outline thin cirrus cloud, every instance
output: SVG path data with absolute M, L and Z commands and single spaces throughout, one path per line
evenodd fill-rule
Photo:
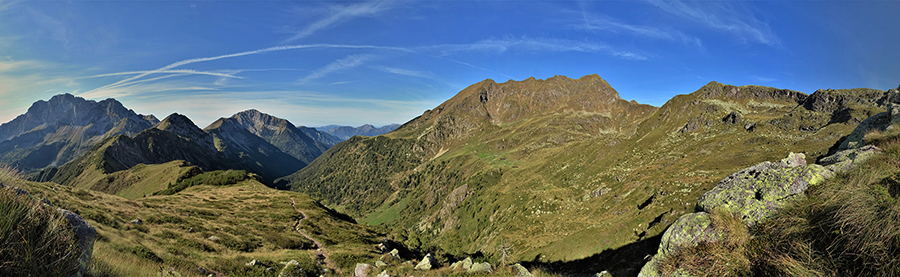
M 355 49 L 384 50 L 423 55 L 512 78 L 508 75 L 469 63 L 447 57 L 449 55 L 462 52 L 493 52 L 500 53 L 512 50 L 527 52 L 571 52 L 602 53 L 626 60 L 648 60 L 647 55 L 639 52 L 620 50 L 603 43 L 558 39 L 508 38 L 498 39 L 494 38 L 466 44 L 450 44 L 414 47 L 402 47 L 371 45 L 309 44 L 276 46 L 254 50 L 209 57 L 194 58 L 178 61 L 154 70 L 111 73 L 92 76 L 121 76 L 134 75 L 118 81 L 84 92 L 85 96 L 97 97 L 114 96 L 118 93 L 123 93 L 122 88 L 129 88 L 133 91 L 150 92 L 146 89 L 139 89 L 134 86 L 168 78 L 190 75 L 208 75 L 221 77 L 214 85 L 225 85 L 223 78 L 238 79 L 237 73 L 227 72 L 200 71 L 176 68 L 191 64 L 280 51 L 304 49 Z M 368 54 L 354 54 L 335 61 L 321 68 L 314 70 L 308 75 L 298 80 L 295 84 L 304 84 L 339 71 L 359 66 L 376 57 Z M 419 72 L 382 68 L 380 70 L 388 73 L 404 75 L 423 75 Z M 147 76 L 156 74 L 168 74 L 163 76 L 151 78 Z M 199 86 L 203 91 L 210 88 Z M 186 87 L 179 84 L 177 87 Z M 198 86 L 188 86 L 193 88 Z
M 603 15 L 593 14 L 583 10 L 580 12 L 581 20 L 578 24 L 573 24 L 574 28 L 591 31 L 605 31 L 615 33 L 625 33 L 639 37 L 651 39 L 657 39 L 675 41 L 688 45 L 698 47 L 700 50 L 705 51 L 702 41 L 696 37 L 688 35 L 680 31 L 668 28 L 663 28 L 630 24 L 625 23 L 613 18 Z
M 233 76 L 237 73 L 227 73 L 213 72 L 199 71 L 187 69 L 183 69 L 179 70 L 173 70 L 151 71 L 139 71 L 121 72 L 115 73 L 101 74 L 88 77 L 91 78 L 113 76 L 130 75 L 149 74 L 184 74 L 205 75 L 222 77 L 229 78 L 236 78 L 240 79 L 243 77 Z
M 385 1 L 372 1 L 336 7 L 332 9 L 331 14 L 293 32 L 291 36 L 284 40 L 284 43 L 289 43 L 310 36 L 316 32 L 346 21 L 356 17 L 369 16 L 374 16 L 389 9 L 391 2 Z
M 315 70 L 309 75 L 297 81 L 298 84 L 304 84 L 310 81 L 321 78 L 335 72 L 355 67 L 361 65 L 365 62 L 372 59 L 375 56 L 369 55 L 362 55 L 354 54 L 341 59 L 336 60 L 321 68 Z
M 524 37 L 520 38 L 506 37 L 508 38 L 492 38 L 474 43 L 464 44 L 448 44 L 422 47 L 417 49 L 433 51 L 440 53 L 442 55 L 448 55 L 459 52 L 466 52 L 477 51 L 501 53 L 511 50 L 519 50 L 527 52 L 574 52 L 597 53 L 604 53 L 619 58 L 631 60 L 646 60 L 649 58 L 644 54 L 632 51 L 621 50 L 604 43 L 572 40 L 564 39 L 537 39 Z
M 738 3 L 730 2 L 723 2 L 705 1 L 689 2 L 674 0 L 646 0 L 650 3 L 664 11 L 675 16 L 698 23 L 710 28 L 731 33 L 742 40 L 777 47 L 781 46 L 780 39 L 774 34 L 769 25 L 753 16 L 750 11 L 736 11 Z
M 385 46 L 363 45 L 349 45 L 327 44 L 306 44 L 302 45 L 293 45 L 269 47 L 255 50 L 209 57 L 189 59 L 176 62 L 155 70 L 145 71 L 146 72 L 92 90 L 87 92 L 94 92 L 117 88 L 134 81 L 142 78 L 148 75 L 166 71 L 182 66 L 195 63 L 212 61 L 243 56 L 259 54 L 270 52 L 312 48 L 332 48 L 355 49 L 375 49 L 390 50 L 408 52 L 414 52 L 406 48 Z
M 433 74 L 430 72 L 425 72 L 406 69 L 390 67 L 382 66 L 374 66 L 373 68 L 383 72 L 400 75 L 407 76 L 425 78 L 433 78 Z

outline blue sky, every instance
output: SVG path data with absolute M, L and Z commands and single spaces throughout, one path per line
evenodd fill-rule
M 598 73 L 619 91 L 621 98 L 659 106 L 674 95 L 690 93 L 711 81 L 737 85 L 753 84 L 798 90 L 809 94 L 820 88 L 896 88 L 900 81 L 900 1 L 464 1 L 22 1 L 0 0 L 0 123 L 25 112 L 32 103 L 64 92 L 92 99 L 116 98 L 136 112 L 164 117 L 173 112 L 186 114 L 203 128 L 216 119 L 247 109 L 257 109 L 305 126 L 403 123 L 446 100 L 467 86 L 488 78 L 499 82 L 564 75 L 574 78 Z

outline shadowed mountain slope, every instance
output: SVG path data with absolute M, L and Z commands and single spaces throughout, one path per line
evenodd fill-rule
M 658 108 L 621 99 L 608 83 L 594 74 L 575 80 L 560 76 L 544 80 L 531 79 L 498 83 L 488 80 L 472 85 L 447 101 L 388 134 L 371 138 L 356 137 L 336 145 L 304 169 L 278 181 L 280 185 L 307 193 L 370 224 L 385 224 L 396 238 L 412 246 L 438 247 L 455 254 L 483 252 L 495 256 L 499 245 L 510 246 L 512 259 L 541 262 L 579 259 L 658 235 L 681 214 L 692 212 L 698 197 L 727 175 L 753 164 L 782 157 L 789 152 L 805 152 L 812 160 L 824 154 L 862 120 L 885 109 L 886 92 L 866 89 L 840 90 L 821 90 L 809 95 L 796 91 L 756 86 L 732 86 L 711 82 L 694 93 L 677 96 Z M 641 253 L 633 252 L 634 265 L 626 263 L 620 267 L 639 267 L 643 262 Z
M 238 169 L 256 173 L 268 182 L 302 168 L 307 164 L 282 152 L 276 147 L 248 131 L 233 121 L 218 121 L 205 131 L 200 129 L 188 118 L 179 114 L 172 114 L 156 125 L 132 137 L 121 135 L 110 138 L 98 144 L 83 156 L 59 168 L 46 170 L 36 179 L 41 180 L 49 180 L 62 184 L 96 184 L 109 174 L 131 168 L 139 164 L 160 164 L 178 160 L 182 160 L 206 170 Z
M 305 163 L 309 163 L 340 140 L 326 133 L 317 131 L 316 129 L 303 127 L 297 128 L 287 120 L 279 118 L 254 110 L 248 110 L 236 114 L 229 118 L 221 118 L 205 129 L 211 130 L 223 125 L 232 124 L 238 126 L 263 139 L 276 147 L 283 152 Z
M 25 114 L 20 115 L 11 121 L 0 125 L 0 163 L 8 164 L 26 172 L 30 172 L 50 166 L 59 166 L 81 155 L 103 139 L 120 134 L 134 135 L 158 122 L 156 118 L 151 115 L 146 116 L 137 114 L 114 99 L 107 99 L 99 102 L 87 100 L 66 93 L 52 97 L 49 101 L 36 101 Z

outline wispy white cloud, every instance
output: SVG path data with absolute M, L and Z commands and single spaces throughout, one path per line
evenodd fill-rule
M 777 81 L 777 79 L 775 78 L 763 76 L 753 75 L 751 75 L 752 78 L 759 82 L 766 83 Z
M 355 67 L 361 65 L 368 60 L 370 60 L 374 57 L 371 55 L 350 55 L 344 58 L 336 60 L 321 68 L 315 70 L 309 75 L 297 81 L 298 84 L 304 84 L 308 82 L 325 76 L 334 72 Z
M 242 77 L 232 75 L 240 72 L 228 73 L 212 72 L 191 70 L 187 69 L 183 69 L 181 70 L 173 70 L 151 71 L 135 71 L 112 73 L 95 75 L 87 78 L 92 78 L 114 76 L 129 75 L 152 74 L 182 74 L 205 75 L 216 76 L 220 77 L 241 79 Z
M 344 6 L 336 6 L 329 11 L 329 15 L 316 21 L 309 25 L 293 32 L 294 34 L 285 40 L 284 43 L 289 43 L 309 36 L 320 30 L 325 29 L 333 25 L 341 23 L 356 17 L 373 16 L 383 12 L 389 9 L 391 2 L 385 1 L 371 1 L 369 2 L 357 3 Z
M 573 24 L 573 28 L 595 31 L 603 31 L 615 33 L 625 33 L 643 38 L 656 39 L 675 41 L 688 45 L 696 46 L 702 50 L 705 50 L 700 39 L 677 30 L 665 27 L 658 27 L 629 24 L 608 16 L 590 13 L 584 9 L 580 10 L 581 22 L 578 24 Z
M 741 3 L 729 1 L 697 1 L 663 0 L 645 0 L 666 12 L 685 19 L 701 24 L 707 27 L 730 33 L 742 40 L 772 46 L 781 46 L 780 40 L 765 22 L 756 18 L 751 10 L 737 6 Z
M 390 50 L 406 52 L 415 52 L 409 49 L 400 47 L 365 45 L 349 45 L 327 44 L 309 44 L 305 45 L 296 45 L 278 46 L 248 51 L 217 56 L 200 58 L 189 59 L 176 62 L 155 70 L 150 71 L 118 81 L 112 84 L 107 85 L 91 90 L 96 91 L 116 88 L 124 84 L 142 78 L 148 75 L 190 64 L 201 62 L 213 61 L 223 59 L 280 51 L 315 48 L 331 48 L 354 49 L 373 49 Z
M 32 60 L 20 60 L 16 61 L 10 60 L 6 61 L 0 60 L 0 73 L 11 72 L 19 72 L 27 70 L 32 70 L 39 69 L 47 67 L 47 64 Z
M 605 43 L 559 39 L 551 39 L 515 38 L 510 37 L 500 39 L 494 38 L 468 44 L 448 44 L 422 47 L 421 49 L 426 50 L 436 51 L 444 55 L 460 52 L 480 51 L 487 52 L 495 52 L 500 53 L 515 49 L 527 52 L 570 52 L 603 53 L 620 58 L 632 60 L 645 60 L 649 58 L 646 55 L 641 53 L 629 51 L 619 50 Z
M 383 72 L 389 73 L 406 76 L 425 78 L 432 78 L 433 74 L 430 72 L 425 72 L 406 69 L 390 67 L 382 66 L 374 66 L 373 68 Z
M 0 14 L 12 8 L 18 1 L 12 1 L 4 0 L 0 0 Z

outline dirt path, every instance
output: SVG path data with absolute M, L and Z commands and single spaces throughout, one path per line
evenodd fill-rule
M 316 246 L 316 255 L 323 257 L 322 259 L 326 266 L 332 270 L 332 271 L 337 272 L 337 269 L 332 265 L 327 262 L 327 259 L 329 255 L 320 242 L 307 234 L 300 229 L 300 222 L 304 219 L 309 218 L 304 211 L 296 208 L 294 199 L 290 197 L 292 208 L 303 216 L 297 222 L 294 227 L 295 230 L 303 236 L 313 242 Z

